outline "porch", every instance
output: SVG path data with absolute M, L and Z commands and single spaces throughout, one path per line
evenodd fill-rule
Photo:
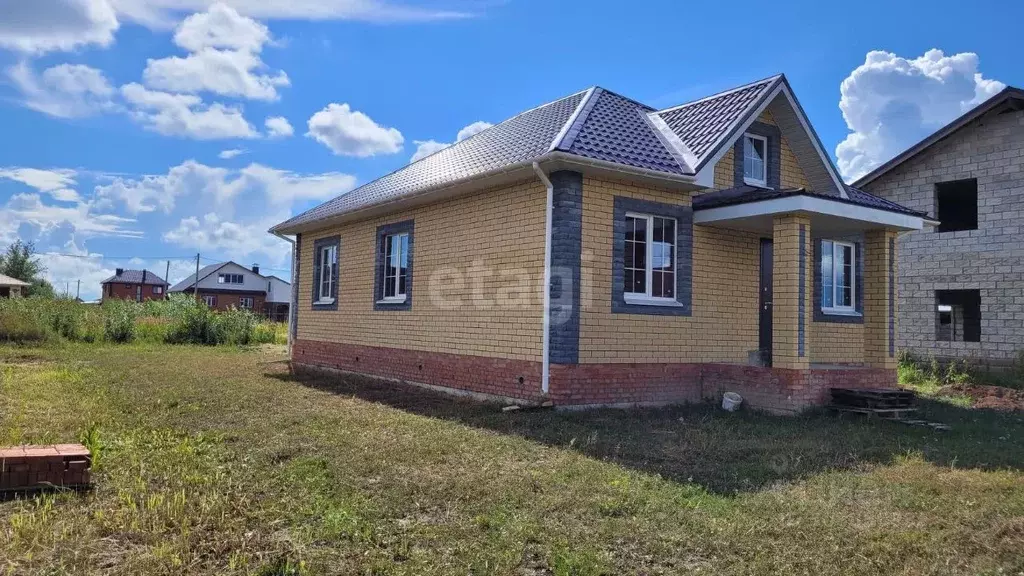
M 704 373 L 705 387 L 744 391 L 765 408 L 788 412 L 826 401 L 829 387 L 888 387 L 896 384 L 896 236 L 901 232 L 920 229 L 930 221 L 926 216 L 852 189 L 845 197 L 814 194 L 801 189 L 773 190 L 747 186 L 697 196 L 694 200 L 694 224 L 759 234 L 761 238 L 759 318 L 759 349 L 750 359 L 751 366 L 720 366 Z M 773 400 L 758 402 L 760 396 Z

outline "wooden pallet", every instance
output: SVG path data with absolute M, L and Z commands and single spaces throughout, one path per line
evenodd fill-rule
M 854 413 L 880 417 L 887 419 L 900 420 L 909 414 L 915 413 L 918 409 L 913 407 L 895 408 L 869 408 L 831 404 L 826 407 L 832 411 Z
M 896 389 L 859 389 L 831 388 L 832 404 L 852 408 L 860 408 L 878 410 L 899 410 L 912 408 L 917 395 L 912 391 Z

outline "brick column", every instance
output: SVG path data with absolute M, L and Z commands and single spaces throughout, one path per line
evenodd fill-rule
M 889 230 L 874 230 L 866 233 L 863 253 L 864 263 L 863 293 L 864 297 L 864 353 L 865 363 L 871 367 L 895 369 L 897 365 L 895 348 L 897 287 L 896 286 L 896 232 Z
M 773 236 L 774 249 L 773 266 L 773 367 L 793 369 L 807 369 L 809 365 L 809 327 L 812 310 L 812 294 L 813 286 L 810 218 L 803 215 L 790 214 L 774 217 Z

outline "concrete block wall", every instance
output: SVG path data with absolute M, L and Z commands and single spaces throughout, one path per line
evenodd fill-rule
M 937 233 L 931 229 L 910 233 L 898 239 L 898 318 L 897 347 L 925 357 L 979 359 L 997 364 L 1009 364 L 1024 346 L 1024 239 L 1021 222 L 1024 217 L 1024 111 L 986 115 L 865 186 L 868 191 L 912 208 L 936 215 L 935 183 L 972 178 L 978 180 L 978 230 Z M 979 289 L 981 296 L 981 342 L 941 342 L 936 340 L 935 291 L 947 289 Z

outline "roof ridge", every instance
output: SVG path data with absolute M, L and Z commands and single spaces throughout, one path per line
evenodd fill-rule
M 595 85 L 588 90 L 585 96 L 581 100 L 573 114 L 569 117 L 563 127 L 553 140 L 548 152 L 560 149 L 568 150 L 572 146 L 582 127 L 586 122 L 596 103 L 605 90 L 600 87 Z
M 784 73 L 780 73 L 767 77 L 736 87 L 732 88 L 677 105 L 661 109 L 655 111 L 660 114 L 672 111 L 726 95 L 764 83 L 770 83 L 784 77 Z

